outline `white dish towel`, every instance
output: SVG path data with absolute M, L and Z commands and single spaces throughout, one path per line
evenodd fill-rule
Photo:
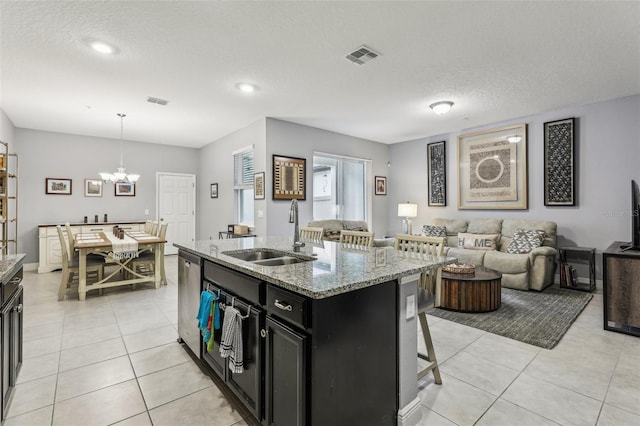
M 243 354 L 242 331 L 242 318 L 240 313 L 235 307 L 227 305 L 225 308 L 225 312 L 220 345 L 220 355 L 224 358 L 229 358 L 229 368 L 234 373 L 243 373 Z

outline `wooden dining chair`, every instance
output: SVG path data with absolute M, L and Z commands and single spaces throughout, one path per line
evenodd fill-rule
M 132 260 L 132 269 L 140 274 L 149 275 L 155 273 L 155 250 L 160 250 L 160 265 L 156 266 L 160 268 L 161 278 L 161 283 L 167 284 L 165 269 L 164 252 L 165 244 L 161 244 L 154 249 L 149 251 L 145 251 Z M 167 222 L 161 222 L 158 229 L 157 236 L 161 239 L 165 241 L 168 224 Z
M 146 220 L 144 227 L 144 232 L 148 234 L 150 234 L 152 233 L 153 225 L 153 221 L 151 220 Z
M 60 301 L 64 299 L 67 288 L 69 288 L 73 280 L 74 275 L 77 277 L 79 273 L 79 255 L 74 255 L 70 254 L 68 242 L 63 231 L 61 226 L 57 224 L 57 230 L 60 241 L 62 264 L 62 276 L 58 293 L 58 300 Z M 98 281 L 102 280 L 104 273 L 104 260 L 87 257 L 86 263 L 87 275 L 91 274 L 95 274 Z M 70 241 L 74 240 L 72 236 L 69 240 Z
M 299 236 L 300 240 L 315 241 L 319 241 L 323 239 L 324 229 L 320 227 L 299 227 Z
M 343 246 L 351 248 L 369 248 L 373 246 L 374 233 L 370 232 L 358 231 L 353 231 L 341 230 L 340 235 L 340 239 L 339 241 Z
M 422 368 L 418 371 L 418 379 L 422 378 L 431 371 L 433 372 L 435 384 L 442 384 L 442 381 L 433 343 L 428 325 L 426 312 L 434 303 L 440 290 L 441 282 L 442 268 L 440 267 L 427 273 L 421 273 L 418 286 L 418 316 L 427 353 L 426 355 L 418 352 L 418 357 L 428 362 L 427 365 Z M 444 250 L 444 237 L 431 237 L 402 234 L 395 235 L 395 249 L 402 252 L 404 256 L 409 256 L 418 258 L 428 256 L 443 256 Z

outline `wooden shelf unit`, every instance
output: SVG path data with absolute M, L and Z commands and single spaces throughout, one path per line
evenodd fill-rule
M 596 289 L 595 262 L 595 255 L 596 249 L 588 247 L 560 247 L 559 250 L 560 287 L 576 290 L 592 292 Z M 580 282 L 577 275 L 575 284 L 568 272 L 568 267 L 571 268 L 573 263 L 586 263 L 589 271 L 588 283 Z
M 18 206 L 17 202 L 18 198 L 18 155 L 14 153 L 9 153 L 9 144 L 0 140 L 0 246 L 0 253 L 5 254 L 16 254 L 17 250 Z

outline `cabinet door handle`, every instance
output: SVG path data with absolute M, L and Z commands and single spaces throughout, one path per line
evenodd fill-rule
M 261 329 L 260 331 L 260 335 L 262 338 L 266 338 L 267 334 L 267 331 L 265 329 Z
M 22 277 L 18 276 L 19 277 L 15 277 L 10 280 L 9 283 L 13 285 L 18 284 L 22 281 Z
M 23 310 L 23 304 L 20 304 L 18 305 L 14 308 L 17 313 L 21 313 Z
M 278 308 L 282 310 L 288 311 L 292 311 L 292 306 L 289 304 L 283 303 L 276 299 L 274 303 L 274 305 Z
M 189 261 L 185 261 L 184 263 L 185 267 L 189 267 L 191 266 L 191 262 Z

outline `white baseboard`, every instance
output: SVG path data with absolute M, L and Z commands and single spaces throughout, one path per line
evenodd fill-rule
M 38 263 L 26 263 L 24 264 L 23 265 L 23 270 L 26 271 L 36 271 L 38 268 Z
M 418 425 L 422 417 L 420 399 L 421 398 L 417 397 L 416 398 L 404 407 L 403 407 L 398 411 L 397 422 L 397 426 L 413 426 Z

